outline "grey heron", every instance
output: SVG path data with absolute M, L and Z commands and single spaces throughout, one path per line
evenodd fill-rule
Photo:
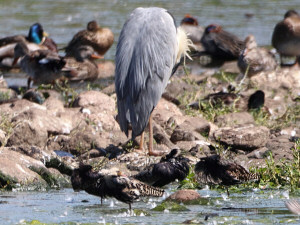
M 116 55 L 115 84 L 117 97 L 118 117 L 118 121 L 121 129 L 128 137 L 128 123 L 131 123 L 132 129 L 132 140 L 137 136 L 141 135 L 140 149 L 143 149 L 143 138 L 144 130 L 149 120 L 149 155 L 159 155 L 153 149 L 153 135 L 151 118 L 151 114 L 160 99 L 170 77 L 175 72 L 182 57 L 188 56 L 189 47 L 191 43 L 186 34 L 181 28 L 176 28 L 175 22 L 173 17 L 166 9 L 154 7 L 149 8 L 137 8 L 130 14 L 129 18 L 125 23 L 122 29 L 117 46 Z

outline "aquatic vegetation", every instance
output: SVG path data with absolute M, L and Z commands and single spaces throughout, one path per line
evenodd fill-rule
M 298 140 L 295 145 L 292 149 L 293 160 L 288 161 L 283 158 L 277 163 L 275 161 L 271 153 L 270 152 L 269 156 L 266 160 L 267 167 L 261 168 L 257 170 L 261 177 L 260 185 L 272 187 L 280 187 L 289 188 L 293 192 L 300 188 L 300 182 L 299 184 L 300 176 L 300 141 Z
M 187 207 L 181 204 L 171 201 L 165 201 L 163 202 L 151 210 L 154 211 L 160 211 L 158 212 L 167 211 L 176 211 L 174 212 L 178 211 L 176 212 L 185 211 L 190 211 Z

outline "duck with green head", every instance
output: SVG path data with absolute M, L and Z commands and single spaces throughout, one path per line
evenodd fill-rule
M 0 39 L 0 66 L 10 68 L 12 65 L 13 60 L 14 56 L 14 49 L 17 43 L 24 42 L 27 46 L 30 51 L 34 51 L 40 49 L 48 49 L 52 51 L 57 52 L 57 47 L 55 43 L 52 39 L 47 37 L 47 33 L 45 33 L 41 24 L 39 23 L 35 23 L 30 27 L 29 31 L 28 36 L 22 35 L 16 35 L 7 37 Z

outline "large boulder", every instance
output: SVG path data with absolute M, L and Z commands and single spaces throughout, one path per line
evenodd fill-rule
M 252 150 L 263 147 L 265 146 L 269 139 L 270 132 L 268 128 L 263 126 L 259 126 L 250 125 L 246 126 L 238 127 L 234 128 L 228 127 L 221 128 L 215 131 L 214 134 L 214 139 L 234 148 L 245 150 Z

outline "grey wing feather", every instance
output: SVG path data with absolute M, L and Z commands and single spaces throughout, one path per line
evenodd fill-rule
M 128 20 L 125 24 L 120 35 L 116 55 L 116 74 L 115 83 L 118 100 L 118 118 L 121 129 L 127 134 L 128 130 L 127 123 L 131 121 L 133 133 L 132 134 L 133 138 L 141 134 L 148 122 L 149 117 L 152 111 L 158 102 L 164 90 L 168 80 L 171 75 L 175 62 L 177 43 L 176 34 L 176 30 L 173 19 L 166 10 L 158 8 L 137 8 L 133 12 Z

